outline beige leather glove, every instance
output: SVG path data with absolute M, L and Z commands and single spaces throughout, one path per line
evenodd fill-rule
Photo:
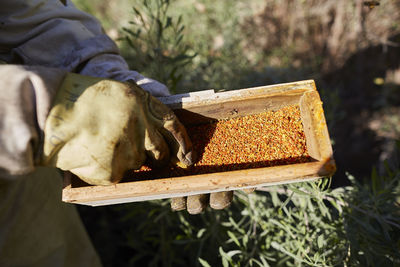
M 45 137 L 43 153 L 43 164 L 57 167 L 63 170 L 69 170 L 87 183 L 95 185 L 107 185 L 120 181 L 126 171 L 130 169 L 139 169 L 147 159 L 155 167 L 167 164 L 171 161 L 180 161 L 186 165 L 192 165 L 192 146 L 184 127 L 169 108 L 134 83 L 125 83 L 75 74 L 67 74 L 48 116 L 45 127 Z

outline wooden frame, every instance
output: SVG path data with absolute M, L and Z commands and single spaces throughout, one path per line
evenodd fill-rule
M 259 113 L 270 110 L 275 110 L 288 105 L 299 104 L 301 116 L 304 129 L 308 151 L 314 161 L 310 162 L 287 165 L 196 175 L 142 181 L 124 182 L 108 186 L 75 186 L 73 182 L 74 176 L 67 172 L 64 178 L 63 201 L 94 206 L 114 204 L 191 195 L 198 194 L 265 186 L 304 181 L 332 175 L 337 170 L 332 154 L 332 150 L 321 101 L 313 80 L 296 82 L 216 93 L 211 90 L 159 98 L 164 103 L 173 109 L 184 125 L 207 119 L 220 119 Z

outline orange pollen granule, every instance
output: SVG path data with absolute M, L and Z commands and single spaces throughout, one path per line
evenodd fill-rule
M 193 144 L 193 149 L 197 155 L 198 159 L 194 165 L 186 169 L 178 167 L 168 167 L 161 170 L 152 170 L 147 167 L 143 167 L 139 170 L 134 172 L 132 178 L 160 178 L 209 173 L 216 172 L 281 165 L 296 163 L 307 162 L 312 160 L 307 151 L 305 136 L 301 119 L 299 106 L 295 105 L 285 107 L 275 111 L 269 111 L 258 114 L 222 120 L 214 121 L 209 123 L 186 127 L 188 134 Z

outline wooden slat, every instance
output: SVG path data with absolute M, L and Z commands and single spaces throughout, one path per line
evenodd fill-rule
M 153 199 L 158 199 L 197 194 L 266 186 L 291 182 L 297 182 L 316 178 L 332 174 L 327 172 L 323 162 L 312 162 L 310 163 L 305 163 L 264 168 L 243 170 L 181 177 L 153 180 L 121 183 L 110 186 L 91 186 L 80 188 L 76 188 L 63 195 L 63 200 L 69 202 L 85 203 L 91 205 L 106 205 Z
M 240 101 L 269 96 L 282 95 L 301 94 L 306 91 L 312 91 L 316 90 L 314 80 L 306 80 L 295 82 L 264 86 L 250 88 L 231 91 L 228 91 L 213 93 L 213 90 L 209 90 L 192 93 L 176 95 L 164 97 L 158 97 L 161 101 L 173 109 L 177 109 L 181 108 L 188 109 L 195 107 L 219 103 L 223 103 L 238 100 Z
M 301 98 L 300 103 L 300 109 L 306 140 L 307 148 L 310 156 L 319 161 L 329 162 L 331 164 L 326 164 L 326 168 L 332 168 L 333 173 L 336 168 L 333 158 L 333 153 L 327 126 L 321 101 L 317 91 L 311 91 L 309 92 L 305 92 Z

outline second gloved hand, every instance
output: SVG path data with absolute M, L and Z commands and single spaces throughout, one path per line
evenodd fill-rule
M 127 170 L 140 168 L 147 159 L 154 167 L 166 165 L 171 161 L 180 161 L 186 165 L 192 165 L 192 146 L 185 129 L 170 109 L 148 93 L 132 82 L 125 83 L 75 74 L 68 74 L 59 90 L 46 122 L 43 155 L 43 164 L 57 167 L 63 170 L 69 170 L 87 183 L 95 185 L 106 185 L 118 182 Z
M 186 210 L 191 214 L 198 214 L 202 212 L 206 209 L 208 205 L 214 209 L 219 210 L 227 208 L 231 204 L 233 199 L 234 191 L 224 191 L 222 192 L 217 192 L 208 194 L 190 195 L 192 196 L 172 198 L 171 203 L 171 209 L 175 211 Z M 254 192 L 255 188 L 248 189 L 242 189 L 246 193 L 250 193 Z

